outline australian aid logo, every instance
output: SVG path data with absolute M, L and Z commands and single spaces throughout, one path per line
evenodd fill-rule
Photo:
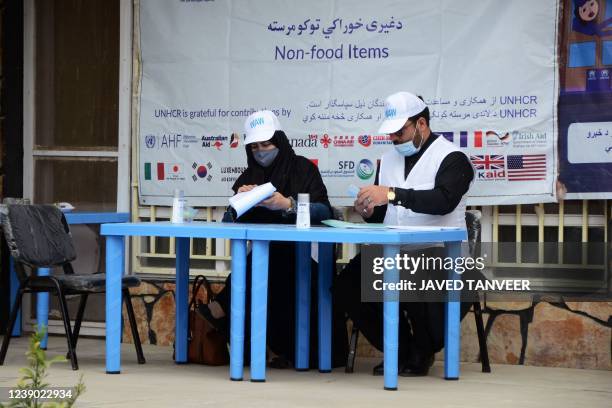
M 505 180 L 506 176 L 505 159 L 503 155 L 471 155 L 470 159 L 475 171 L 475 181 L 492 181 Z

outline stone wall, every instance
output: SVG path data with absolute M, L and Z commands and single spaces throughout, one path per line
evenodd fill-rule
M 489 355 L 492 364 L 521 364 L 541 366 L 599 369 L 612 370 L 612 303 L 572 303 L 562 304 L 536 303 L 487 303 L 484 315 Z M 144 343 L 164 345 L 172 345 L 174 338 L 174 282 L 146 280 L 140 287 L 131 291 L 141 338 Z M 479 357 L 478 342 L 473 314 L 469 313 L 462 323 L 462 361 L 477 362 Z M 359 337 L 358 356 L 382 357 L 382 354 L 369 345 L 364 336 Z M 124 331 L 124 341 L 132 342 L 129 329 Z M 213 291 L 221 290 L 222 284 L 213 284 Z M 205 299 L 206 295 L 202 289 L 198 297 Z M 444 353 L 439 353 L 437 358 L 441 359 Z M 127 317 L 124 310 L 124 319 L 127 324 Z

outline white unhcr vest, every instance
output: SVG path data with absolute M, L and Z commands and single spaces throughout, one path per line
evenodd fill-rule
M 429 190 L 434 188 L 436 175 L 441 163 L 448 154 L 460 150 L 452 143 L 439 135 L 436 140 L 431 144 L 419 159 L 405 179 L 404 172 L 405 158 L 393 148 L 381 157 L 379 181 L 380 185 L 407 189 L 422 190 Z M 455 209 L 446 215 L 434 215 L 415 212 L 402 206 L 388 205 L 384 221 L 388 225 L 417 226 L 466 227 L 465 220 L 466 197 L 465 194 Z

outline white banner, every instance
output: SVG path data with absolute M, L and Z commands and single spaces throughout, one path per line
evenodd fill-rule
M 546 202 L 555 200 L 556 156 L 556 106 L 557 100 L 556 33 L 558 5 L 556 0 L 471 1 L 446 0 L 435 2 L 414 1 L 316 0 L 220 1 L 140 0 L 140 37 L 142 68 L 139 127 L 139 191 L 141 204 L 170 204 L 174 188 L 183 189 L 189 205 L 226 205 L 233 183 L 246 166 L 243 138 L 243 120 L 255 110 L 268 109 L 275 111 L 296 152 L 317 163 L 334 205 L 350 205 L 353 201 L 346 190 L 351 183 L 359 186 L 373 183 L 378 158 L 391 146 L 387 136 L 376 134 L 383 112 L 384 97 L 403 89 L 423 96 L 431 111 L 431 128 L 454 142 L 471 158 L 477 173 L 469 195 L 469 204 L 504 204 Z

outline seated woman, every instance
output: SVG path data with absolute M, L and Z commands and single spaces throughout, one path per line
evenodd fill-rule
M 277 188 L 273 195 L 239 217 L 234 222 L 292 224 L 296 223 L 296 202 L 298 193 L 310 193 L 311 224 L 317 224 L 332 217 L 332 211 L 327 195 L 327 191 L 317 167 L 307 158 L 296 155 L 275 114 L 270 111 L 259 111 L 248 117 L 245 123 L 246 138 L 245 143 L 248 167 L 237 180 L 233 187 L 234 192 L 248 191 L 257 186 L 270 182 Z M 267 345 L 276 356 L 269 364 L 273 367 L 284 368 L 293 365 L 295 337 L 295 242 L 271 242 L 269 249 L 268 303 L 267 324 Z M 222 290 L 210 304 L 201 306 L 197 311 L 217 328 L 227 333 L 230 311 L 230 277 L 228 277 Z M 344 319 L 334 319 L 332 351 L 333 355 L 332 362 L 334 366 L 343 365 L 346 357 L 347 337 Z M 311 316 L 316 317 L 317 296 L 316 292 L 317 264 L 312 260 L 312 307 Z M 311 365 L 316 365 L 316 318 L 311 318 Z M 247 288 L 250 288 L 251 255 L 247 260 Z M 250 290 L 247 289 L 246 316 L 250 316 Z M 234 221 L 229 208 L 223 221 Z M 244 341 L 250 341 L 248 318 Z M 245 361 L 248 361 L 250 347 L 245 343 Z

